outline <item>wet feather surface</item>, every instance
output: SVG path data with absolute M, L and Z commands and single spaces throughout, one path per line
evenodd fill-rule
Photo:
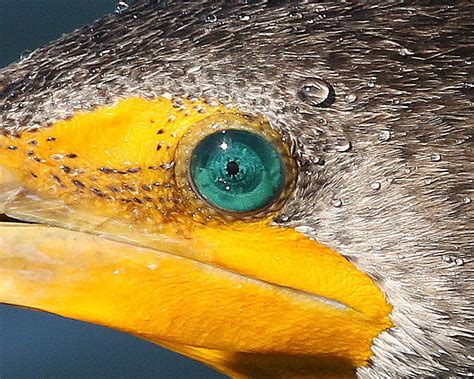
M 293 228 L 336 249 L 378 282 L 395 309 L 392 316 L 397 327 L 375 341 L 373 365 L 359 370 L 360 375 L 372 377 L 382 374 L 426 375 L 446 372 L 465 376 L 472 365 L 472 203 L 472 55 L 473 35 L 469 20 L 473 12 L 472 5 L 434 6 L 424 9 L 408 6 L 386 6 L 304 5 L 292 7 L 267 4 L 238 7 L 217 3 L 206 9 L 200 4 L 152 8 L 110 17 L 38 51 L 29 58 L 1 72 L 0 119 L 6 134 L 18 133 L 71 117 L 76 110 L 89 110 L 131 95 L 153 97 L 166 95 L 215 98 L 230 106 L 237 104 L 242 111 L 263 115 L 272 125 L 290 137 L 299 163 L 298 184 L 276 222 Z M 2 154 L 11 152 L 10 145 L 0 147 Z

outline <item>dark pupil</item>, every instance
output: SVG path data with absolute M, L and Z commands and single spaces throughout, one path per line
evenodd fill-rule
M 235 177 L 239 172 L 239 165 L 237 162 L 233 161 L 229 162 L 228 162 L 226 166 L 228 176 Z

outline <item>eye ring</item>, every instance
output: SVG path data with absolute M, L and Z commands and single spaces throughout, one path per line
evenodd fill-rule
M 186 199 L 200 211 L 204 209 L 211 213 L 217 213 L 226 217 L 237 218 L 249 218 L 262 217 L 279 209 L 292 191 L 296 180 L 296 164 L 294 158 L 290 155 L 288 147 L 282 140 L 281 135 L 270 127 L 269 123 L 261 118 L 223 113 L 206 118 L 190 127 L 180 141 L 176 153 L 175 160 L 176 164 L 175 169 L 176 182 L 184 193 Z M 281 170 L 281 183 L 277 192 L 264 201 L 261 193 L 256 197 L 261 196 L 253 202 L 258 206 L 254 208 L 247 206 L 227 207 L 214 200 L 199 187 L 193 174 L 193 167 L 196 148 L 202 150 L 202 143 L 207 140 L 217 140 L 218 135 L 232 134 L 261 141 L 263 149 L 254 149 L 257 155 L 261 154 L 260 150 L 264 150 L 268 153 L 273 153 L 278 157 Z M 251 167 L 242 165 L 238 158 L 228 160 L 220 164 L 221 169 L 225 171 L 229 180 L 242 186 L 242 182 L 248 186 L 251 182 L 252 176 L 247 173 Z M 266 180 L 275 187 L 276 182 L 267 175 Z M 257 158 L 252 162 L 259 162 Z M 257 189 L 253 194 L 258 194 Z M 250 151 L 247 156 L 252 155 Z

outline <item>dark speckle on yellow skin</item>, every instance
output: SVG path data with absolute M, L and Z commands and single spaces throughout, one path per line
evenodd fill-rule
M 24 171 L 28 170 L 31 175 L 29 182 L 32 187 L 40 188 L 52 196 L 61 198 L 68 202 L 73 202 L 79 198 L 92 202 L 94 207 L 112 208 L 119 213 L 161 224 L 174 221 L 173 214 L 180 215 L 183 211 L 196 213 L 180 191 L 174 184 L 174 156 L 177 143 L 187 128 L 202 119 L 216 113 L 231 113 L 222 106 L 212 107 L 202 102 L 185 102 L 181 108 L 174 107 L 172 102 L 164 99 L 158 100 L 151 105 L 140 99 L 131 99 L 118 105 L 113 113 L 106 109 L 94 115 L 81 114 L 69 120 L 57 123 L 39 131 L 26 131 L 14 136 L 6 135 L 0 139 L 1 148 L 11 153 L 2 158 L 2 163 L 21 162 Z M 177 130 L 170 127 L 170 119 L 183 120 L 182 128 Z M 92 125 L 99 122 L 102 128 L 86 129 L 82 125 Z M 153 146 L 167 146 L 167 149 L 153 149 Z M 121 151 L 130 147 L 134 150 L 129 153 Z M 123 140 L 117 140 L 115 136 L 122 136 Z

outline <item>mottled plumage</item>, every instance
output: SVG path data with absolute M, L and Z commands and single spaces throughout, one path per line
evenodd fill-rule
M 0 71 L 0 129 L 7 133 L 45 126 L 49 123 L 72 116 L 77 110 L 87 110 L 131 96 L 155 97 L 166 94 L 219 100 L 251 114 L 261 114 L 291 139 L 298 158 L 299 171 L 296 189 L 275 221 L 295 228 L 342 253 L 377 282 L 394 308 L 392 317 L 395 327 L 381 334 L 373 345 L 374 356 L 369 367 L 358 369 L 358 375 L 369 378 L 473 375 L 474 358 L 473 211 L 473 76 L 474 31 L 472 26 L 473 4 L 419 6 L 399 4 L 350 5 L 346 4 L 291 4 L 279 1 L 253 2 L 244 6 L 223 2 L 161 3 L 152 5 L 139 2 L 122 15 L 111 15 L 37 50 L 29 57 Z M 335 99 L 315 107 L 300 87 L 320 83 L 320 78 L 329 83 Z

